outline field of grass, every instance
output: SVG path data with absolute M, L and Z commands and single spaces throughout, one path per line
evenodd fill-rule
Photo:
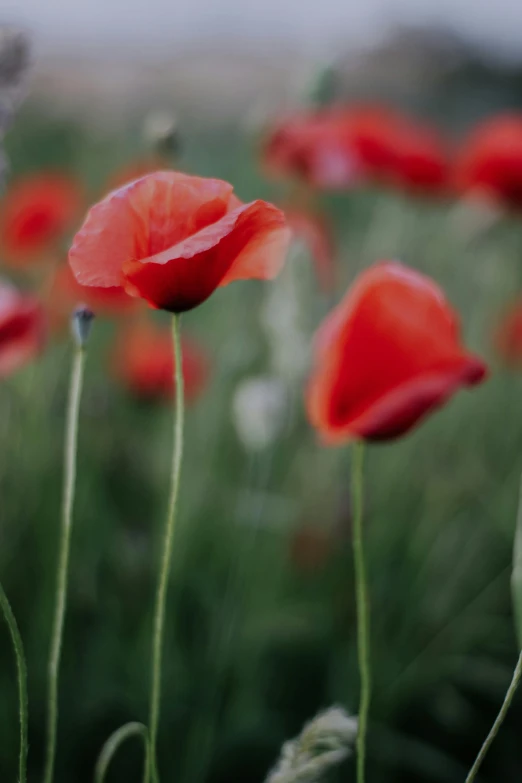
M 250 282 L 230 285 L 183 319 L 183 327 L 206 346 L 212 359 L 211 383 L 187 415 L 186 447 L 166 640 L 160 762 L 176 783 L 261 783 L 284 742 L 320 709 L 338 703 L 355 714 L 358 700 L 350 503 L 350 449 L 321 447 L 303 412 L 304 368 L 276 367 L 274 351 L 287 336 L 278 330 L 278 311 L 293 318 L 293 328 L 308 349 L 316 327 L 358 271 L 377 259 L 398 258 L 438 280 L 460 313 L 466 343 L 490 362 L 491 378 L 476 391 L 463 393 L 403 440 L 367 449 L 365 526 L 370 578 L 374 694 L 370 720 L 368 781 L 372 783 L 457 783 L 463 780 L 501 704 L 517 655 L 509 586 L 522 457 L 522 378 L 503 368 L 494 352 L 494 334 L 501 312 L 522 289 L 522 224 L 504 217 L 489 225 L 461 205 L 368 190 L 322 198 L 337 240 L 337 284 L 333 296 L 319 291 L 308 253 L 294 252 L 280 279 L 273 284 Z M 170 407 L 134 401 L 111 376 L 109 355 L 115 324 L 100 317 L 95 323 L 89 349 L 80 424 L 78 487 L 61 689 L 57 783 L 90 781 L 98 750 L 110 732 L 128 720 L 145 720 L 147 714 L 151 613 L 161 527 L 166 506 L 172 428 Z M 64 421 L 71 348 L 66 338 L 55 338 L 39 361 L 0 384 L 0 574 L 18 619 L 28 655 L 30 708 L 30 781 L 38 781 L 43 760 L 47 661 L 59 518 Z M 80 178 L 94 201 L 113 172 L 142 153 L 136 129 L 110 136 L 46 118 L 39 109 L 24 110 L 6 139 L 13 175 L 56 166 Z M 261 178 L 254 143 L 235 127 L 214 132 L 182 127 L 181 169 L 231 181 L 240 197 L 283 199 L 283 189 Z M 235 427 L 232 400 L 241 381 L 277 372 L 285 385 L 285 413 L 276 441 L 253 453 L 242 442 Z M 13 657 L 3 630 L 0 645 L 0 781 L 15 780 L 18 733 Z M 481 781 L 516 781 L 522 776 L 519 729 L 522 705 L 515 703 L 483 767 Z M 141 747 L 130 742 L 114 762 L 110 781 L 140 782 Z M 355 780 L 352 758 L 331 779 Z

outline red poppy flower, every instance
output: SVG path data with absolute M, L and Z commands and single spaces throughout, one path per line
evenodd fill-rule
M 450 168 L 446 149 L 442 138 L 433 130 L 412 122 L 405 122 L 401 128 L 397 128 L 393 161 L 390 167 L 390 183 L 403 187 L 407 190 L 434 194 L 443 192 L 448 188 Z
M 522 115 L 511 114 L 499 116 L 485 122 L 478 126 L 463 143 L 462 150 L 456 165 L 456 185 L 459 190 L 480 196 L 499 202 L 510 209 L 522 209 Z
M 148 399 L 172 399 L 174 392 L 174 363 L 171 330 L 160 327 L 148 322 L 138 322 L 121 331 L 114 353 L 112 365 L 118 378 L 138 397 Z M 210 371 L 210 362 L 206 351 L 195 341 L 184 336 L 182 341 L 183 369 L 185 388 L 185 396 L 188 402 L 194 402 L 204 390 L 208 382 Z
M 125 293 L 123 289 L 116 287 L 105 288 L 101 287 L 90 287 L 79 285 L 69 266 L 66 262 L 56 270 L 51 285 L 49 296 L 49 302 L 52 322 L 55 327 L 59 328 L 69 321 L 71 313 L 75 306 L 81 303 L 88 305 L 96 315 L 103 315 L 111 317 L 123 316 L 136 310 L 139 302 Z
M 302 240 L 308 248 L 315 263 L 318 280 L 323 291 L 331 292 L 335 286 L 334 248 L 328 225 L 322 217 L 316 214 L 295 209 L 289 209 L 285 211 L 286 218 L 295 239 Z
M 21 294 L 11 285 L 1 282 L 0 287 L 0 378 L 5 377 L 21 367 L 32 359 L 42 350 L 45 339 L 45 325 L 43 311 L 37 300 L 32 296 Z
M 520 301 L 513 305 L 505 315 L 501 322 L 497 332 L 495 341 L 497 350 L 499 354 L 506 364 L 518 369 L 522 368 L 522 302 Z
M 345 142 L 351 149 L 358 162 L 359 168 L 365 179 L 372 178 L 382 179 L 384 175 L 388 176 L 389 171 L 396 161 L 397 153 L 397 137 L 398 129 L 402 124 L 402 119 L 398 113 L 388 107 L 376 105 L 361 105 L 347 108 L 344 113 L 344 132 Z
M 71 226 L 78 214 L 81 206 L 82 197 L 77 183 L 63 175 L 52 173 L 42 173 L 16 181 L 5 196 L 1 205 L 0 232 L 0 243 L 2 256 L 9 263 L 16 264 L 29 262 L 53 248 Z
M 254 278 L 266 279 L 274 277 L 282 266 L 290 237 L 283 213 L 271 204 L 261 201 L 243 204 L 234 196 L 232 186 L 223 181 L 164 171 L 146 176 L 112 192 L 90 210 L 83 226 L 76 236 L 69 254 L 69 261 L 78 282 L 83 285 L 101 287 L 122 287 L 132 296 L 143 298 L 153 307 L 177 313 L 192 309 L 207 299 L 217 287 L 239 279 Z
M 361 172 L 359 161 L 352 147 L 347 142 L 345 113 L 341 110 L 331 109 L 296 115 L 283 121 L 272 130 L 265 143 L 263 150 L 263 160 L 268 173 L 277 176 L 294 176 L 317 188 L 335 189 L 351 187 L 359 181 Z
M 418 191 L 439 191 L 447 185 L 449 168 L 444 142 L 434 131 L 385 106 L 361 105 L 299 115 L 281 124 L 270 137 L 264 151 L 268 170 L 287 176 L 292 175 L 300 177 L 315 187 L 351 187 L 365 180 L 373 180 Z
M 404 434 L 431 411 L 441 406 L 459 387 L 478 383 L 485 377 L 486 367 L 481 360 L 467 353 L 460 344 L 458 321 L 442 292 L 432 280 L 398 262 L 384 262 L 375 265 L 361 275 L 339 305 L 327 318 L 319 332 L 316 344 L 315 366 L 308 389 L 307 404 L 309 418 L 325 440 L 332 443 L 357 438 L 376 440 L 393 438 Z

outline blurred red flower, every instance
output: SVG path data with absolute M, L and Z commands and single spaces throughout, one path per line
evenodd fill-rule
M 148 399 L 172 399 L 174 392 L 174 366 L 171 330 L 145 321 L 140 321 L 121 329 L 114 352 L 112 364 L 115 373 L 122 383 L 137 397 Z M 182 341 L 183 369 L 185 388 L 185 396 L 188 402 L 194 402 L 206 388 L 210 373 L 210 360 L 205 350 L 192 338 L 184 337 Z
M 318 188 L 341 187 L 352 187 L 362 181 L 373 180 L 416 191 L 437 192 L 448 186 L 449 166 L 444 142 L 435 131 L 385 106 L 362 105 L 344 108 L 340 107 L 313 113 L 297 115 L 278 126 L 269 138 L 264 149 L 264 157 L 268 170 L 279 175 L 299 177 Z
M 431 411 L 441 406 L 460 386 L 477 384 L 486 376 L 486 367 L 481 360 L 467 353 L 460 344 L 457 318 L 438 286 L 430 279 L 398 262 L 387 261 L 375 265 L 361 274 L 340 304 L 327 318 L 318 332 L 315 349 L 315 365 L 307 391 L 307 407 L 310 420 L 326 442 L 334 443 L 357 438 L 376 440 L 390 439 L 404 434 Z
M 495 342 L 497 351 L 506 364 L 518 369 L 522 369 L 522 301 L 518 301 L 508 310 L 501 321 L 495 336 Z
M 45 322 L 43 310 L 37 299 L 32 296 L 23 294 L 10 285 L 4 282 L 0 282 L 0 378 L 6 377 L 33 359 L 43 348 L 45 340 Z
M 287 222 L 292 232 L 294 239 L 302 240 L 308 249 L 315 263 L 317 278 L 322 290 L 326 292 L 331 292 L 335 286 L 334 246 L 327 222 L 321 215 L 298 209 L 284 209 Z
M 112 192 L 90 210 L 83 226 L 77 234 L 69 254 L 69 261 L 78 282 L 83 285 L 101 287 L 123 287 L 130 295 L 144 299 L 153 307 L 177 313 L 192 309 L 207 299 L 217 287 L 239 279 L 254 278 L 266 279 L 274 277 L 282 266 L 290 237 L 283 213 L 271 204 L 259 200 L 244 205 L 234 194 L 232 186 L 223 181 L 164 171 L 148 175 Z
M 71 314 L 75 307 L 80 304 L 87 304 L 96 315 L 103 315 L 111 317 L 123 316 L 135 311 L 139 305 L 139 301 L 127 295 L 121 287 L 90 287 L 79 285 L 68 264 L 64 263 L 57 268 L 51 283 L 48 300 L 52 327 L 60 329 L 69 322 Z
M 506 114 L 489 119 L 476 127 L 464 142 L 456 164 L 456 186 L 462 192 L 467 192 L 501 204 L 509 208 L 522 209 L 522 115 Z
M 389 179 L 390 183 L 413 193 L 435 194 L 441 194 L 449 190 L 450 176 L 450 168 L 447 151 L 443 140 L 434 129 L 409 121 L 404 121 L 401 126 L 397 127 L 393 150 L 394 157 L 390 167 Z
M 63 175 L 51 172 L 44 172 L 15 181 L 3 198 L 1 206 L 0 229 L 0 249 L 3 260 L 12 265 L 29 263 L 56 247 L 56 245 L 72 227 L 75 219 L 79 214 L 82 202 L 81 190 L 75 181 Z
M 326 109 L 309 113 L 296 114 L 280 122 L 272 129 L 264 143 L 262 155 L 266 171 L 270 174 L 279 177 L 297 177 L 312 186 L 321 189 L 351 188 L 358 182 L 361 173 L 358 160 L 347 141 L 345 112 L 334 109 Z

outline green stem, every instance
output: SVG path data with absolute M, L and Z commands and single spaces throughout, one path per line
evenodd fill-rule
M 144 724 L 137 722 L 129 722 L 118 729 L 110 736 L 103 746 L 96 764 L 94 778 L 94 783 L 103 783 L 109 766 L 114 756 L 122 744 L 128 739 L 134 736 L 139 736 L 143 737 L 146 754 L 144 769 L 144 780 L 147 780 L 147 729 Z
M 61 525 L 54 611 L 48 669 L 48 696 L 47 741 L 44 783 L 52 783 L 55 763 L 58 711 L 58 684 L 64 625 L 66 610 L 71 530 L 73 521 L 72 516 L 75 491 L 77 444 L 79 411 L 86 349 L 76 346 L 71 373 L 65 437 L 64 482 Z
M 28 748 L 28 708 L 27 685 L 27 672 L 23 645 L 16 620 L 12 611 L 10 604 L 1 584 L 0 585 L 0 604 L 11 635 L 16 661 L 19 699 L 20 743 L 19 762 L 18 783 L 26 783 L 26 767 Z
M 369 607 L 362 524 L 363 520 L 363 496 L 364 492 L 363 479 L 364 446 L 362 442 L 355 444 L 353 453 L 352 482 L 353 528 L 353 540 L 357 619 L 357 633 L 358 661 L 360 677 L 360 698 L 358 718 L 357 751 L 357 783 L 364 783 L 365 777 L 366 737 L 371 691 L 371 678 L 369 654 Z
M 522 653 L 521 651 L 513 675 L 512 680 L 507 691 L 504 701 L 496 719 L 486 739 L 483 744 L 477 757 L 466 779 L 466 783 L 473 783 L 481 765 L 503 722 L 522 678 Z
M 184 388 L 182 366 L 182 352 L 180 336 L 180 316 L 174 314 L 172 322 L 173 350 L 174 354 L 175 404 L 174 432 L 171 485 L 163 543 L 160 569 L 156 595 L 154 615 L 152 649 L 152 668 L 149 725 L 150 732 L 149 749 L 149 769 L 153 783 L 158 783 L 159 779 L 157 767 L 157 742 L 160 708 L 162 653 L 167 592 L 170 570 L 176 515 L 176 507 L 179 490 L 183 448 L 184 402 Z

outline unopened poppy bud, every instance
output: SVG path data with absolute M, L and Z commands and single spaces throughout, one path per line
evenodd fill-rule
M 72 332 L 74 340 L 79 348 L 84 348 L 88 340 L 92 325 L 93 320 L 95 316 L 92 310 L 85 305 L 80 305 L 74 310 L 71 322 Z
M 174 154 L 179 151 L 180 141 L 178 125 L 175 116 L 166 111 L 157 111 L 147 115 L 144 123 L 143 132 L 145 139 L 158 154 L 162 155 Z

